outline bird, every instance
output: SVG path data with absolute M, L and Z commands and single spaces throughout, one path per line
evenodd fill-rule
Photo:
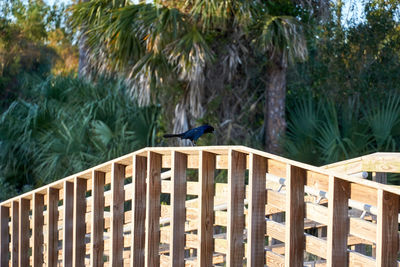
M 178 134 L 166 134 L 162 137 L 166 138 L 179 137 L 181 138 L 179 139 L 187 139 L 191 141 L 192 142 L 192 146 L 197 144 L 196 143 L 196 142 L 203 134 L 208 133 L 212 133 L 214 132 L 214 128 L 211 126 L 207 124 L 200 126 L 189 130 L 185 132 Z

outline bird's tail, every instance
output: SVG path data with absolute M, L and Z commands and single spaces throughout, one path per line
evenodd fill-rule
M 165 138 L 177 137 L 181 137 L 184 135 L 182 134 L 166 134 L 162 136 Z

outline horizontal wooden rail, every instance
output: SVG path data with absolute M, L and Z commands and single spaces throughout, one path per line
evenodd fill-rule
M 296 266 L 311 264 L 315 266 L 396 266 L 399 248 L 399 188 L 380 184 L 344 174 L 331 168 L 319 168 L 241 146 L 204 147 L 146 148 L 113 160 L 0 203 L 0 266 L 29 266 L 104 266 L 209 266 L 213 264 L 225 264 L 229 266 Z M 390 165 L 389 159 L 393 160 L 392 171 L 400 160 L 398 154 L 380 155 L 378 159 L 380 166 Z M 353 246 L 359 244 L 370 246 L 375 256 L 354 250 Z M 270 215 L 283 213 L 286 222 L 274 221 Z M 371 158 L 367 156 L 362 159 L 345 163 L 354 166 Z M 272 239 L 283 243 L 271 244 Z

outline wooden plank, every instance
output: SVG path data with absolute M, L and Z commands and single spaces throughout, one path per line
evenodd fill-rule
M 287 168 L 286 193 L 286 199 L 285 208 L 286 212 L 285 227 L 285 264 L 288 266 L 303 266 L 304 238 L 304 216 L 305 212 L 304 197 L 304 187 L 306 179 L 306 171 L 298 167 L 287 164 Z
M 399 196 L 380 189 L 378 191 L 378 204 L 377 227 L 377 233 L 376 254 L 377 266 L 397 266 L 398 236 L 398 224 L 399 202 Z
M 19 244 L 19 266 L 29 266 L 29 253 L 27 253 L 29 249 L 29 240 L 30 236 L 29 225 L 29 219 L 30 201 L 29 199 L 21 198 L 19 202 L 19 239 L 20 237 Z
M 92 203 L 91 238 L 91 249 L 90 253 L 91 261 L 91 266 L 94 267 L 103 266 L 104 243 L 103 239 L 104 227 L 104 193 L 105 173 L 100 171 L 93 171 L 92 176 Z
M 148 179 L 147 184 L 146 207 L 146 226 L 145 249 L 145 266 L 160 266 L 159 248 L 160 232 L 160 227 L 159 223 L 160 219 L 160 205 L 161 183 L 161 171 L 162 155 L 149 151 L 147 155 L 147 161 L 148 171 L 147 175 Z
M 112 163 L 112 175 L 111 186 L 112 194 L 111 215 L 111 244 L 110 261 L 112 266 L 122 266 L 123 262 L 123 235 L 124 201 L 124 188 L 125 170 L 125 166 L 117 163 Z
M 58 212 L 59 190 L 51 187 L 48 187 L 47 195 L 47 217 L 46 215 L 47 221 L 46 220 L 47 228 L 47 240 L 46 244 L 47 244 L 46 248 L 47 266 L 57 266 L 57 258 L 58 236 Z
M 383 267 L 383 265 L 376 265 L 376 261 L 372 257 L 366 256 L 356 252 L 349 252 L 349 267 L 354 267 L 373 266 L 381 266 Z
M 82 178 L 75 177 L 74 182 L 74 218 L 73 229 L 74 231 L 73 236 L 73 258 L 74 266 L 85 266 L 85 238 L 86 226 L 85 221 L 81 218 L 85 218 L 86 208 L 86 199 L 85 194 L 86 196 L 87 183 L 86 179 Z
M 354 183 L 350 183 L 350 198 L 357 201 L 374 206 L 377 206 L 377 189 L 365 185 Z
M 247 266 L 264 266 L 265 256 L 264 248 L 265 242 L 265 221 L 266 183 L 266 179 L 265 179 L 267 168 L 267 162 L 266 158 L 261 157 L 252 153 L 249 156 L 249 193 L 248 216 L 249 220 L 248 227 L 248 239 L 247 241 L 248 245 Z
M 328 165 L 321 166 L 321 168 L 326 169 L 333 172 L 338 173 L 351 174 L 360 172 L 365 171 L 362 167 L 362 157 L 357 157 L 359 158 L 355 158 L 338 162 L 333 163 Z
M 11 218 L 11 266 L 14 267 L 18 266 L 18 258 L 19 258 L 18 254 L 19 242 L 19 233 L 18 229 L 19 225 L 19 202 L 14 200 L 11 204 L 11 209 L 12 213 Z
M 266 251 L 266 262 L 267 266 L 284 267 L 285 265 L 285 257 L 276 253 L 272 251 Z
M 214 248 L 213 239 L 213 226 L 214 220 L 213 216 L 214 198 L 214 180 L 216 165 L 216 155 L 205 151 L 199 151 L 199 184 L 200 188 L 199 201 L 199 218 L 200 216 L 198 231 L 199 244 L 198 257 L 199 266 L 204 267 L 211 266 Z
M 133 171 L 132 175 L 133 179 L 132 184 L 132 211 L 133 215 L 132 226 L 132 231 L 133 235 L 131 249 L 131 267 L 144 267 L 145 261 L 144 257 L 145 245 L 145 229 L 146 207 L 146 185 L 147 165 L 147 161 L 146 157 L 134 155 L 133 158 Z
M 187 159 L 187 155 L 176 151 L 173 151 L 171 154 L 172 159 L 171 170 L 172 171 L 171 180 L 173 188 L 171 195 L 171 205 L 172 209 L 171 218 L 171 226 L 170 259 L 170 267 L 179 266 L 184 266 L 185 264 L 184 258 L 185 236 L 185 226 L 186 216 L 185 211 L 186 189 L 186 177 Z
M 74 186 L 73 182 L 64 181 L 63 204 L 63 262 L 63 267 L 73 267 L 73 220 Z
M 243 240 L 244 220 L 244 208 L 245 188 L 244 177 L 245 179 L 246 161 L 246 154 L 232 150 L 230 150 L 228 157 L 228 214 L 227 237 L 228 243 L 227 266 L 243 266 L 244 246 Z
M 350 186 L 348 182 L 330 175 L 329 180 L 328 203 L 328 212 L 327 241 L 328 245 L 327 258 L 327 262 L 328 266 L 335 266 L 342 267 L 347 266 L 348 262 L 347 251 L 347 240 L 349 223 L 348 212 L 348 201 L 350 193 Z
M 400 173 L 400 166 L 399 153 L 375 153 L 362 157 L 363 161 L 362 164 L 363 171 L 374 172 L 398 173 Z
M 9 241 L 10 243 L 9 236 L 9 224 L 10 210 L 8 207 L 4 206 L 0 206 L 0 266 L 9 266 Z
M 32 231 L 33 245 L 32 249 L 33 263 L 32 261 L 33 267 L 38 267 L 43 265 L 43 247 L 44 241 L 43 232 L 44 218 L 43 214 L 44 208 L 44 195 L 39 193 L 34 193 L 33 198 L 33 222 Z

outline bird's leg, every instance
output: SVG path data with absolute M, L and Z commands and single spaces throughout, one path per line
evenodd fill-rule
M 196 146 L 196 145 L 195 141 L 190 140 L 192 141 L 191 142 L 192 146 Z

